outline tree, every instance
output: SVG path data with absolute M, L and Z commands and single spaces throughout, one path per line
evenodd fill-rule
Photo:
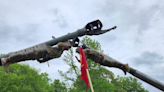
M 89 69 L 90 74 L 92 81 L 93 87 L 95 91 L 96 92 L 105 92 L 107 90 L 109 91 L 110 89 L 111 92 L 117 90 L 111 82 L 110 84 L 111 79 L 114 79 L 114 75 L 113 73 L 102 66 L 98 64 L 93 62 L 89 59 L 87 59 L 87 61 Z M 59 71 L 60 74 L 63 78 L 64 76 L 65 81 L 71 81 L 74 83 L 71 86 L 70 92 L 81 92 L 86 91 L 86 85 L 84 81 L 80 78 L 80 68 L 76 65 L 74 59 L 73 51 L 71 48 L 70 51 L 64 55 L 64 60 L 70 67 L 68 71 L 64 73 L 61 71 Z M 87 37 L 86 37 L 81 41 L 84 42 L 91 47 L 101 52 L 104 52 L 101 50 L 101 46 L 100 43 Z M 70 74 L 75 74 L 76 77 L 69 77 L 69 75 L 72 75 Z M 90 89 L 88 89 L 88 92 L 90 92 Z M 123 92 L 123 90 L 121 91 Z
M 138 82 L 136 78 L 128 77 L 124 77 L 116 76 L 118 77 L 113 80 L 118 82 L 117 83 L 119 87 L 120 88 L 126 90 L 128 92 L 149 92 L 143 88 L 141 83 Z
M 54 91 L 57 92 L 67 92 L 67 88 L 65 83 L 64 82 L 60 82 L 60 80 L 59 79 L 55 79 L 52 85 L 53 85 Z
M 87 58 L 87 63 L 88 65 L 91 78 L 94 90 L 95 90 L 95 92 L 129 92 L 135 92 L 139 91 L 137 89 L 133 89 L 135 85 L 142 84 L 135 81 L 136 84 L 134 85 L 129 85 L 123 86 L 126 81 L 130 83 L 133 83 L 134 81 L 132 77 L 132 81 L 125 80 L 130 78 L 118 77 L 115 78 L 113 73 L 102 66 L 98 64 L 93 62 L 92 60 L 88 59 Z M 74 58 L 73 49 L 70 49 L 69 52 L 64 55 L 64 59 L 63 60 L 70 66 L 69 70 L 63 73 L 62 71 L 59 71 L 60 75 L 66 80 L 64 81 L 70 81 L 73 83 L 71 84 L 70 85 L 70 92 L 86 92 L 86 86 L 85 82 L 80 78 L 80 68 L 74 63 L 78 61 L 75 61 Z M 84 37 L 82 41 L 83 42 L 84 42 L 89 46 L 99 51 L 99 52 L 103 52 L 103 49 L 102 51 L 100 43 L 87 37 Z M 140 86 L 137 86 L 138 89 L 144 89 Z M 147 92 L 146 90 L 142 90 L 142 92 Z M 87 91 L 88 92 L 90 92 L 90 87 Z M 75 77 L 73 76 L 71 75 L 75 75 Z M 122 80 L 120 79 L 122 78 Z
M 8 73 L 5 72 L 2 65 L 0 68 L 1 75 L 0 78 L 0 92 L 52 92 L 54 91 L 53 88 L 52 84 L 48 83 L 50 82 L 50 78 L 49 80 L 48 75 L 47 73 L 43 73 L 39 74 L 39 70 L 36 69 L 26 64 L 19 64 L 15 63 L 10 66 L 10 72 Z

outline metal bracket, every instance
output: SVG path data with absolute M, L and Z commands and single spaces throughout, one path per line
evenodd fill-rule
M 89 23 L 85 26 L 86 32 L 87 30 L 87 35 L 91 35 L 89 36 L 94 35 L 99 35 L 107 32 L 111 30 L 116 29 L 116 26 L 113 27 L 109 29 L 103 30 L 100 29 L 103 27 L 103 26 L 100 20 L 96 20 L 94 21 Z

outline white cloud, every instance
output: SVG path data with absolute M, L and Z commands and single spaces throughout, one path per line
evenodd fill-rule
M 162 64 L 153 65 L 153 72 L 148 64 L 149 67 L 134 65 L 132 59 L 139 57 L 143 53 L 148 51 L 149 52 L 156 53 L 163 57 L 164 57 L 164 51 L 163 47 L 164 43 L 164 31 L 163 33 L 164 25 L 164 14 L 163 10 L 164 10 L 163 0 L 148 0 L 130 1 L 126 0 L 122 1 L 119 0 L 115 1 L 110 0 L 86 1 L 87 0 L 79 1 L 65 1 L 67 0 L 62 1 L 48 0 L 49 1 L 41 0 L 34 0 L 30 1 L 26 0 L 15 0 L 13 1 L 9 0 L 1 1 L 0 2 L 0 42 L 4 44 L 0 44 L 0 53 L 6 53 L 22 49 L 50 40 L 52 35 L 58 37 L 74 31 L 85 26 L 85 24 L 96 19 L 100 19 L 104 25 L 103 29 L 112 27 L 116 25 L 117 29 L 105 34 L 98 36 L 92 36 L 91 38 L 95 39 L 100 42 L 105 53 L 117 60 L 124 63 L 129 63 L 131 67 L 133 67 L 138 70 L 143 70 L 143 72 L 154 78 L 164 83 L 164 80 L 162 80 L 163 72 L 157 74 L 157 72 L 164 69 Z M 35 61 L 27 61 L 30 65 L 41 69 L 42 72 L 48 72 L 51 79 L 60 78 L 59 74 L 57 72 L 58 69 L 65 71 L 68 66 L 60 59 L 55 59 L 48 62 L 51 64 L 49 69 L 46 63 L 40 64 Z M 151 92 L 157 91 L 156 88 L 152 87 L 148 84 L 141 81 L 147 89 Z M 107 68 L 112 70 L 115 75 L 123 75 L 122 71 L 117 69 Z

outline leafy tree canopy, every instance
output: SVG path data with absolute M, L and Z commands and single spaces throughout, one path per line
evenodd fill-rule
M 19 64 L 15 63 L 15 64 L 10 65 L 10 72 L 8 73 L 7 74 L 4 70 L 2 65 L 0 68 L 0 73 L 1 71 L 0 80 L 0 92 L 49 92 L 53 91 L 53 89 L 49 82 L 50 82 L 50 78 L 49 80 L 48 75 L 47 73 L 43 73 L 39 74 L 39 70 L 36 69 L 29 66 L 30 65 L 24 64 Z
M 88 65 L 91 78 L 93 86 L 95 92 L 147 92 L 141 85 L 141 83 L 139 83 L 138 84 L 137 79 L 130 77 L 115 77 L 113 73 L 104 67 L 96 63 L 89 59 L 87 59 L 87 63 Z M 70 81 L 73 83 L 71 84 L 70 85 L 71 88 L 70 88 L 69 92 L 85 92 L 91 92 L 90 87 L 89 89 L 86 89 L 86 83 L 80 78 L 80 66 L 77 66 L 77 64 L 75 64 L 76 60 L 74 60 L 74 56 L 73 49 L 70 49 L 69 52 L 64 55 L 64 59 L 63 60 L 70 66 L 69 70 L 65 72 L 59 71 L 60 75 L 66 80 L 64 81 Z M 91 39 L 86 36 L 86 37 L 83 38 L 82 42 L 86 43 L 89 46 L 99 51 L 99 52 L 103 52 L 103 51 L 99 42 Z M 77 77 L 75 77 L 71 75 L 75 75 Z M 132 84 L 134 85 L 131 85 Z

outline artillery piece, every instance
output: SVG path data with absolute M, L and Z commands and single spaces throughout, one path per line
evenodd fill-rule
M 37 60 L 41 63 L 45 62 L 52 59 L 60 57 L 62 53 L 64 50 L 68 50 L 71 46 L 74 47 L 78 47 L 80 42 L 78 38 L 79 37 L 86 35 L 92 36 L 93 35 L 98 35 L 103 34 L 112 30 L 116 28 L 116 26 L 113 27 L 109 29 L 103 30 L 101 30 L 102 26 L 103 26 L 100 20 L 96 20 L 87 24 L 86 26 L 72 33 L 67 34 L 58 38 L 54 38 L 53 36 L 53 39 L 43 43 L 30 47 L 29 48 L 14 52 L 1 56 L 0 57 L 0 66 L 4 65 L 4 68 L 7 73 L 8 71 L 8 66 L 13 63 L 29 60 Z M 123 64 L 102 53 L 100 53 L 88 46 L 83 43 L 82 43 L 83 45 L 82 46 L 86 52 L 84 53 L 89 55 L 86 57 L 91 59 L 95 62 L 100 64 L 101 65 L 105 66 L 118 68 L 124 71 L 125 75 L 127 72 L 140 79 L 161 90 L 164 91 L 164 84 L 144 74 L 143 73 L 132 68 L 127 64 Z M 98 61 L 93 58 L 92 57 L 98 57 L 99 59 L 99 61 Z M 59 46 L 56 48 L 51 47 L 57 44 Z M 93 55 L 92 51 L 99 53 L 94 55 Z M 59 51 L 59 53 L 54 53 L 55 51 Z M 62 48 L 63 47 L 65 48 Z M 77 51 L 78 53 L 78 50 Z M 91 58 L 90 56 L 91 55 Z

